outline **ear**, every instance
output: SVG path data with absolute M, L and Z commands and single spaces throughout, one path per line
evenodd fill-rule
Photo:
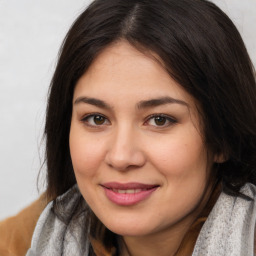
M 213 161 L 214 159 L 214 163 L 222 163 L 226 161 L 228 159 L 223 155 L 225 154 L 221 153 L 219 154 L 215 154 L 214 157 Z

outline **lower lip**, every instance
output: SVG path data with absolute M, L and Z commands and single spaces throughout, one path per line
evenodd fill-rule
M 153 189 L 143 190 L 137 193 L 133 193 L 129 194 L 115 192 L 112 190 L 104 187 L 104 190 L 107 197 L 110 201 L 118 205 L 125 206 L 129 206 L 134 205 L 148 198 L 157 188 L 158 187 L 151 188 Z

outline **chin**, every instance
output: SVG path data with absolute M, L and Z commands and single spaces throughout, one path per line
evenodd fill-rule
M 114 224 L 112 223 L 106 223 L 105 225 L 109 230 L 118 235 L 123 236 L 144 236 L 154 232 L 147 226 L 147 227 L 140 225 L 138 225 L 138 222 L 128 223 L 121 223 L 119 222 Z
M 130 228 L 128 229 L 119 229 L 121 228 L 114 229 L 110 229 L 109 227 L 109 231 L 110 230 L 114 233 L 118 235 L 123 236 L 136 237 L 148 235 L 151 232 L 148 232 L 145 230 L 136 229 L 136 230 Z

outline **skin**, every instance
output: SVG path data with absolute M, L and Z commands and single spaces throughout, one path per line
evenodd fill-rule
M 73 107 L 70 134 L 70 149 L 73 166 L 78 185 L 83 196 L 96 215 L 107 228 L 121 236 L 122 249 L 122 255 L 174 255 L 178 248 L 185 234 L 204 206 L 211 190 L 211 185 L 209 181 L 210 171 L 214 159 L 209 159 L 199 127 L 199 117 L 195 101 L 184 89 L 171 78 L 161 64 L 153 58 L 140 52 L 124 41 L 119 41 L 106 48 L 94 61 L 86 72 L 79 80 L 74 90 Z M 125 206 L 114 203 L 107 197 L 102 185 L 107 182 L 117 182 L 121 183 L 136 182 L 147 184 L 157 184 L 157 188 L 149 197 L 133 205 Z M 152 103 L 152 99 L 161 99 L 157 105 Z M 166 97 L 173 98 L 172 102 L 166 102 Z

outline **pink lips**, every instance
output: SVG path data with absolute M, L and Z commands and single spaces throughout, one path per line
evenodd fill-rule
M 157 185 L 153 185 L 137 183 L 124 183 L 111 182 L 109 183 L 102 184 L 102 186 L 108 199 L 117 205 L 128 206 L 136 204 L 144 200 L 150 196 L 159 186 Z

